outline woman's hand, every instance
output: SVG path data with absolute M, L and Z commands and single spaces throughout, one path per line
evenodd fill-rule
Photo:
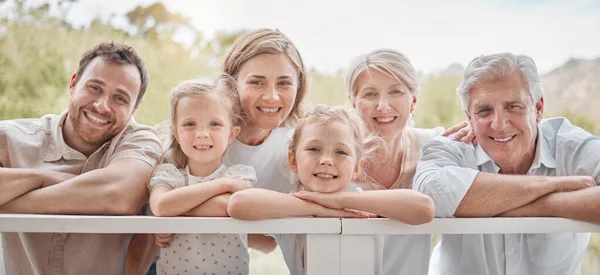
M 472 143 L 473 145 L 477 145 L 477 141 L 475 137 L 475 133 L 472 128 L 468 121 L 464 121 L 451 127 L 442 133 L 443 136 L 448 136 L 454 140 L 459 141 L 466 143 Z
M 174 234 L 170 233 L 157 233 L 159 234 L 155 234 L 155 242 L 159 247 L 164 248 L 169 247 L 170 243 L 170 242 L 174 236 Z

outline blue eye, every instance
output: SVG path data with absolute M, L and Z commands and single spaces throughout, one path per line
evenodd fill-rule
M 187 122 L 182 125 L 185 127 L 191 127 L 195 126 L 195 123 L 193 122 Z
M 223 126 L 218 122 L 211 122 L 210 125 L 212 127 L 216 127 Z
M 389 93 L 394 94 L 404 94 L 404 91 L 397 89 L 393 90 Z
M 313 152 L 320 151 L 318 149 L 314 147 L 311 147 L 306 150 L 308 151 L 312 151 Z
M 344 151 L 340 150 L 336 152 L 337 154 L 344 155 L 349 155 Z

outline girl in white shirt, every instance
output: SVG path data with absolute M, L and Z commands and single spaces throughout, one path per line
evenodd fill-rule
M 359 120 L 342 108 L 319 105 L 300 122 L 290 141 L 288 155 L 288 162 L 292 171 L 298 175 L 300 193 L 288 194 L 257 188 L 249 189 L 233 194 L 229 200 L 228 211 L 232 218 L 248 220 L 256 220 L 277 218 L 310 216 L 319 217 L 368 217 L 370 213 L 398 220 L 410 224 L 421 224 L 433 220 L 433 205 L 431 199 L 415 191 L 404 189 L 383 191 L 341 192 L 356 190 L 351 182 L 359 177 L 362 164 L 374 147 L 373 143 L 376 139 L 366 134 Z M 304 267 L 304 242 L 296 235 L 275 235 L 281 248 L 291 274 L 302 274 Z
M 170 144 L 164 156 L 165 162 L 158 166 L 148 184 L 150 195 L 149 203 L 152 213 L 157 216 L 196 215 L 200 205 L 213 198 L 225 194 L 229 194 L 252 187 L 256 180 L 254 169 L 250 166 L 240 165 L 227 166 L 222 163 L 222 157 L 227 147 L 238 135 L 242 121 L 240 103 L 234 80 L 225 73 L 213 79 L 188 80 L 175 87 L 171 94 Z M 157 262 L 157 274 L 248 274 L 249 268 L 246 234 L 161 234 L 157 234 L 156 241 L 161 248 Z M 205 209 L 207 216 L 221 216 L 221 213 L 212 213 Z

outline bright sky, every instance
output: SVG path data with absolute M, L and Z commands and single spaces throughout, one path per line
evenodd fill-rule
M 191 18 L 194 24 L 209 37 L 217 30 L 249 29 L 263 27 L 278 28 L 294 41 L 308 66 L 324 72 L 334 72 L 341 68 L 345 68 L 353 57 L 377 48 L 386 47 L 395 48 L 406 54 L 419 71 L 429 72 L 444 68 L 455 61 L 465 66 L 474 56 L 507 51 L 529 55 L 537 62 L 540 72 L 544 73 L 564 63 L 569 57 L 588 58 L 600 57 L 600 1 L 595 0 L 547 1 L 523 0 L 457 1 L 432 0 L 418 1 L 380 0 L 347 0 L 343 1 L 309 0 L 284 1 L 280 0 L 169 0 L 164 3 L 171 11 L 181 13 Z M 105 17 L 111 13 L 122 14 L 140 4 L 149 5 L 154 0 L 80 0 L 70 12 L 69 19 L 77 25 L 86 25 L 94 17 Z

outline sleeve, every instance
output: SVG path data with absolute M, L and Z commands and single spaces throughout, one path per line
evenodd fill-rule
M 569 137 L 562 138 L 560 133 L 558 137 L 559 139 L 556 155 L 557 159 L 562 159 L 565 169 L 566 175 L 585 175 L 592 176 L 598 185 L 600 185 L 600 138 L 591 134 L 580 128 L 576 127 L 570 131 Z
M 227 169 L 223 177 L 237 178 L 249 181 L 254 185 L 257 181 L 257 179 L 255 171 L 253 167 L 252 166 L 242 165 L 233 165 Z
M 472 146 L 453 141 L 446 137 L 438 136 L 425 145 L 422 157 L 417 167 L 416 173 L 413 179 L 413 189 L 431 197 L 435 204 L 435 217 L 453 217 L 455 211 L 472 184 L 479 171 L 474 169 L 468 168 L 464 153 L 473 150 L 467 150 L 460 147 L 463 146 Z
M 156 131 L 154 128 L 132 122 L 134 126 L 126 126 L 134 129 L 130 131 L 125 131 L 115 147 L 109 162 L 111 163 L 117 160 L 127 158 L 132 158 L 141 160 L 152 166 L 156 165 L 157 161 L 160 157 L 162 152 L 162 147 Z
M 185 185 L 185 176 L 172 164 L 166 163 L 160 165 L 156 168 L 152 177 L 149 182 L 148 187 L 150 193 L 155 189 L 159 187 L 166 187 L 171 190 L 181 187 Z

